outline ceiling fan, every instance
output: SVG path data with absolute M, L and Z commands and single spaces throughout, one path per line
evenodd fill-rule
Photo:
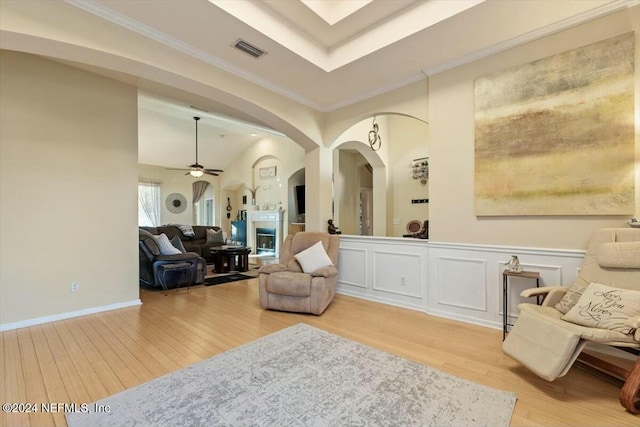
M 220 176 L 218 174 L 224 171 L 220 169 L 207 169 L 203 166 L 198 163 L 198 122 L 200 119 L 200 117 L 193 117 L 195 121 L 196 126 L 196 130 L 195 134 L 196 138 L 195 140 L 196 144 L 196 148 L 195 152 L 196 156 L 196 159 L 194 164 L 188 166 L 189 169 L 175 168 L 168 168 L 165 170 L 178 170 L 189 171 L 184 175 L 190 175 L 194 177 L 200 177 L 204 174 L 216 176 Z

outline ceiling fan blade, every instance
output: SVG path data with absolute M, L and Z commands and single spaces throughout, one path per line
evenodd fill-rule
M 165 168 L 165 170 L 173 170 L 184 171 L 189 170 L 191 169 L 181 168 Z
M 203 170 L 204 174 L 216 176 L 219 176 L 219 174 L 215 172 L 212 172 L 208 170 L 205 170 L 204 172 Z
M 223 170 L 219 169 L 204 169 L 204 171 L 211 172 L 220 172 L 218 173 L 224 172 Z

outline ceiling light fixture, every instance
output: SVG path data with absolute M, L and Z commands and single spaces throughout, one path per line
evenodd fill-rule
M 200 119 L 200 117 L 193 117 L 195 124 L 195 158 L 196 160 L 194 164 L 188 166 L 190 169 L 174 168 L 167 168 L 167 170 L 185 170 L 189 171 L 184 175 L 191 175 L 192 177 L 199 178 L 205 174 L 209 175 L 218 176 L 224 170 L 218 169 L 207 169 L 203 166 L 198 163 L 198 122 Z
M 376 116 L 373 117 L 372 129 L 368 135 L 368 140 L 370 147 L 373 151 L 378 151 L 381 147 L 382 142 L 379 133 L 379 128 L 376 122 Z

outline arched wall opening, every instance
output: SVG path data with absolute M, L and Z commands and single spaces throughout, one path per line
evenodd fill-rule
M 378 151 L 373 151 L 368 142 L 368 135 L 372 129 L 373 115 L 362 120 L 343 132 L 331 146 L 333 159 L 333 204 L 334 220 L 345 234 L 367 234 L 366 202 L 371 204 L 372 235 L 378 236 L 401 237 L 407 233 L 406 226 L 410 221 L 428 221 L 428 179 L 424 185 L 420 180 L 413 179 L 413 164 L 415 159 L 428 157 L 428 125 L 422 120 L 402 114 L 382 113 L 374 116 L 383 142 Z M 359 171 L 364 165 L 368 165 L 371 171 L 371 188 L 367 187 L 366 180 Z

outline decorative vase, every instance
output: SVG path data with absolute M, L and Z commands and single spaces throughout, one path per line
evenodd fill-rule
M 520 264 L 518 257 L 514 255 L 505 266 L 507 270 L 508 271 L 518 273 L 522 271 L 522 267 Z

